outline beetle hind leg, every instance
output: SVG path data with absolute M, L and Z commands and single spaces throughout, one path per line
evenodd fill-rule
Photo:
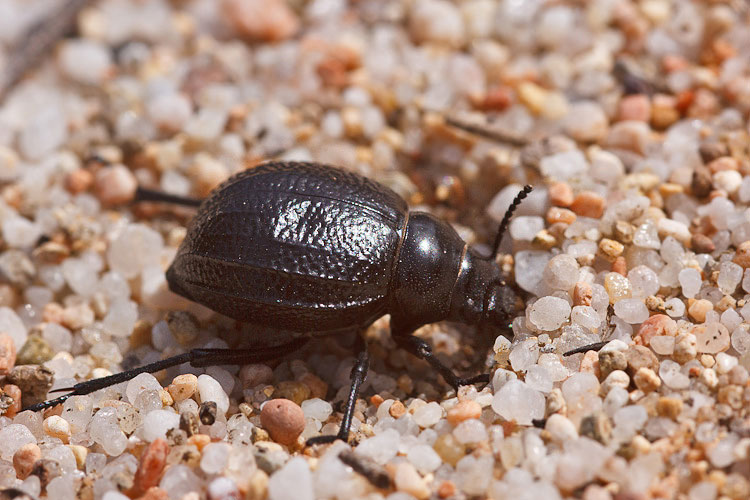
M 460 386 L 481 383 L 488 384 L 490 380 L 490 375 L 486 373 L 467 378 L 463 378 L 458 376 L 448 367 L 439 360 L 434 354 L 431 346 L 424 340 L 412 335 L 393 335 L 394 341 L 402 348 L 414 355 L 427 361 L 446 381 L 450 385 L 457 391 Z
M 153 373 L 188 362 L 195 367 L 201 367 L 223 365 L 238 365 L 258 362 L 262 362 L 281 357 L 299 349 L 311 339 L 302 337 L 278 346 L 249 349 L 213 349 L 197 348 L 185 353 L 174 356 L 130 370 L 99 378 L 77 383 L 72 388 L 58 389 L 52 392 L 71 391 L 66 394 L 50 400 L 24 408 L 24 410 L 39 411 L 63 403 L 72 396 L 85 395 L 132 379 L 142 373 Z
M 367 372 L 369 368 L 369 354 L 364 340 L 360 337 L 358 344 L 359 352 L 351 372 L 351 383 L 350 390 L 344 410 L 344 414 L 338 434 L 332 435 L 325 435 L 309 438 L 306 443 L 308 447 L 317 444 L 333 443 L 336 440 L 348 441 L 354 411 L 359 389 L 366 378 Z

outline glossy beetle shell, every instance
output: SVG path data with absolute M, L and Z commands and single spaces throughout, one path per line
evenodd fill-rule
M 167 274 L 168 285 L 175 292 L 236 320 L 307 334 L 323 334 L 366 326 L 387 311 L 389 287 L 407 216 L 407 204 L 396 193 L 364 177 L 332 167 L 309 163 L 269 163 L 239 173 L 220 186 L 201 205 Z

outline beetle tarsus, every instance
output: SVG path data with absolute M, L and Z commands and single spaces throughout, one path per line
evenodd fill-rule
M 462 385 L 470 385 L 476 383 L 489 383 L 489 374 L 481 374 L 468 378 L 462 378 L 456 375 L 450 368 L 446 366 L 435 356 L 429 343 L 419 338 L 412 335 L 401 336 L 397 335 L 392 335 L 397 344 L 408 352 L 418 357 L 427 361 L 434 369 L 438 371 L 448 384 L 457 391 Z
M 601 341 L 603 342 L 598 342 L 582 346 L 568 351 L 563 354 L 564 356 L 568 356 L 589 351 L 598 351 L 602 349 L 610 341 Z
M 307 446 L 331 443 L 338 439 L 348 443 L 349 434 L 356 402 L 360 387 L 364 383 L 369 367 L 369 353 L 363 339 L 359 336 L 359 352 L 351 372 L 351 385 L 339 431 L 336 435 L 330 435 L 318 436 L 310 438 L 306 441 Z

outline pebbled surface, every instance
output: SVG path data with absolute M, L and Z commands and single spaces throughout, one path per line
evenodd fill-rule
M 389 189 L 356 174 L 320 164 L 274 162 L 239 173 L 217 188 L 201 206 L 167 274 L 168 283 L 173 291 L 237 320 L 306 333 L 323 333 L 367 324 L 385 312 L 387 291 L 407 209 L 406 202 Z

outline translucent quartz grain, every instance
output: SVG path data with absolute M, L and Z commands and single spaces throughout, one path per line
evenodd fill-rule
M 530 425 L 532 420 L 542 418 L 544 414 L 545 403 L 545 399 L 542 393 L 531 388 L 523 382 L 518 380 L 509 380 L 496 392 L 492 403 L 492 407 L 495 412 L 506 420 L 514 420 L 521 425 Z
M 629 324 L 638 324 L 648 319 L 649 315 L 648 309 L 641 299 L 624 299 L 617 301 L 614 305 L 614 311 L 617 316 Z
M 541 217 L 535 216 L 520 216 L 514 218 L 509 227 L 509 231 L 513 240 L 532 241 L 538 232 L 544 229 L 544 221 Z
M 531 307 L 528 314 L 529 321 L 537 328 L 543 331 L 553 331 L 559 329 L 569 318 L 571 311 L 571 305 L 564 299 L 552 296 L 546 296 L 537 300 Z
M 36 439 L 29 429 L 25 426 L 20 424 L 10 424 L 0 429 L 0 442 L 3 444 L 0 447 L 0 457 L 4 460 L 11 461 L 15 452 L 25 444 L 36 443 Z
M 543 274 L 543 278 L 546 284 L 553 289 L 566 291 L 572 289 L 575 284 L 578 280 L 579 274 L 579 265 L 575 258 L 566 254 L 561 254 L 555 256 L 549 260 L 546 265 Z
M 725 262 L 720 263 L 719 272 L 717 284 L 723 293 L 732 295 L 742 279 L 743 271 L 742 267 L 732 262 Z
M 658 277 L 655 271 L 644 265 L 639 265 L 629 270 L 627 277 L 632 286 L 632 292 L 634 297 L 643 298 L 656 294 L 659 290 L 660 287 Z

